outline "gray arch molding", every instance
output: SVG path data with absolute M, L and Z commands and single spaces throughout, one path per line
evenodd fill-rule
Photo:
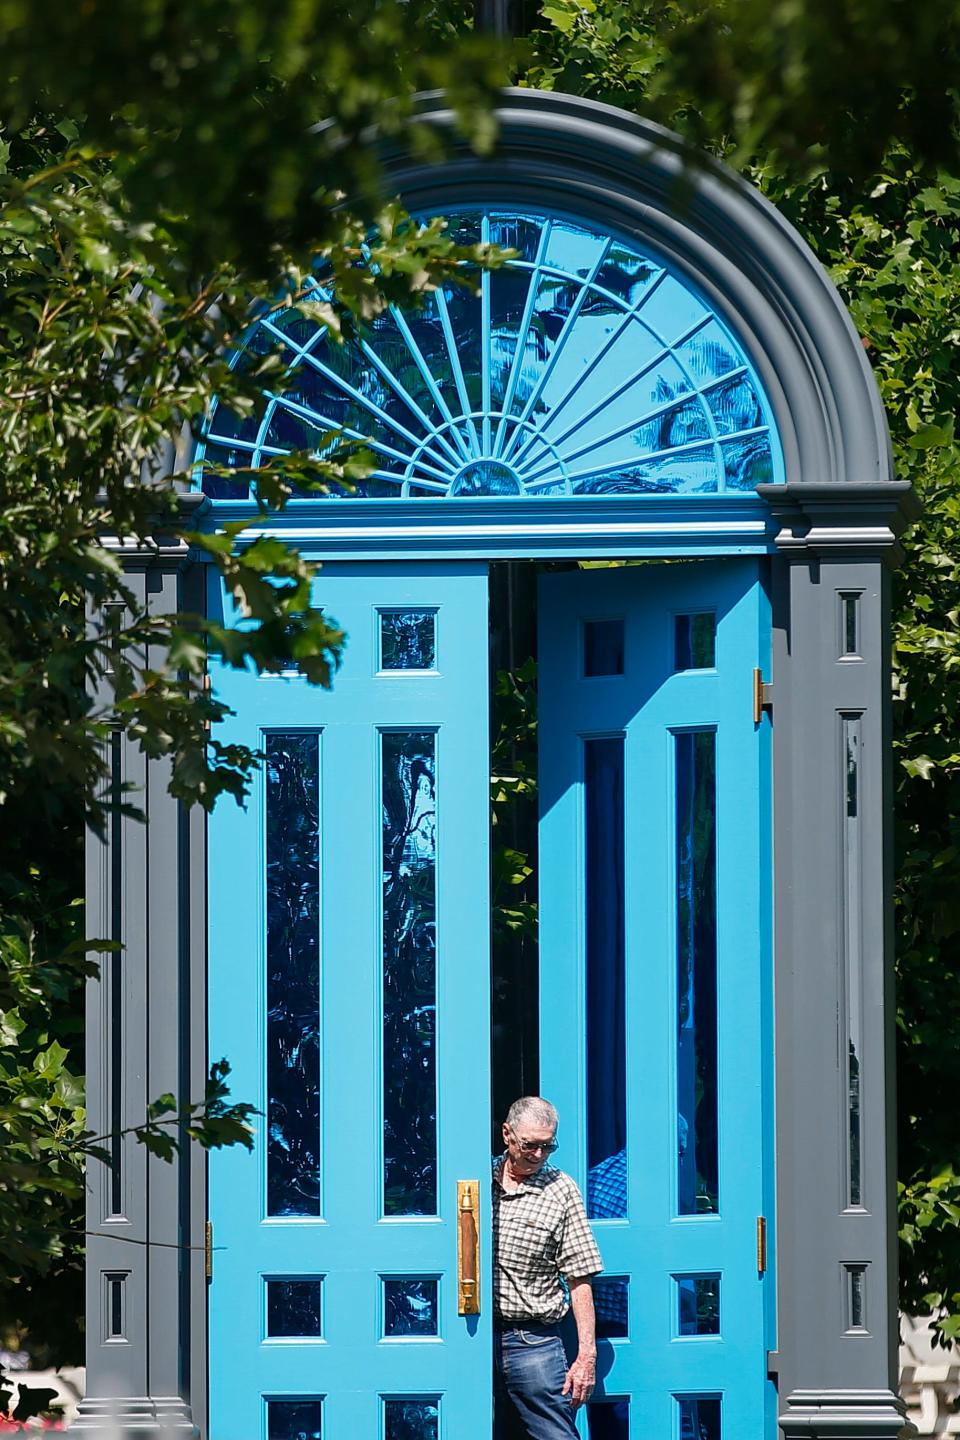
M 889 435 L 877 388 L 863 347 L 836 291 L 807 244 L 764 197 L 728 169 L 688 147 L 678 136 L 644 119 L 596 102 L 552 93 L 515 89 L 504 91 L 496 110 L 500 135 L 493 155 L 478 158 L 458 134 L 454 113 L 443 95 L 424 96 L 419 119 L 439 132 L 448 148 L 442 165 L 426 166 L 394 147 L 383 147 L 388 179 L 412 210 L 437 213 L 473 202 L 538 204 L 612 226 L 651 244 L 697 282 L 747 348 L 767 390 L 779 428 L 788 484 L 876 484 L 893 480 Z

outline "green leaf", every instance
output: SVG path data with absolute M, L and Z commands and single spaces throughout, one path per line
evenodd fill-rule
M 45 1051 L 39 1052 L 36 1057 L 35 1064 L 36 1073 L 44 1079 L 53 1080 L 57 1078 L 62 1070 L 68 1053 L 55 1039 Z

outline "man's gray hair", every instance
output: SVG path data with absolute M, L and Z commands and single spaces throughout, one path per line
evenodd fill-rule
M 518 1125 L 528 1121 L 539 1126 L 549 1127 L 556 1132 L 559 1119 L 557 1109 L 547 1100 L 538 1096 L 525 1096 L 514 1101 L 507 1114 L 505 1123 L 516 1133 Z

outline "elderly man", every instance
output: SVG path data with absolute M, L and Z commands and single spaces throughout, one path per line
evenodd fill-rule
M 595 1385 L 596 1365 L 595 1323 L 591 1278 L 603 1268 L 599 1252 L 587 1221 L 579 1189 L 573 1179 L 546 1162 L 556 1148 L 558 1116 L 554 1106 L 540 1097 L 525 1097 L 513 1102 L 502 1129 L 506 1152 L 493 1164 L 493 1249 L 496 1340 L 495 1365 L 495 1440 L 567 1440 L 576 1435 L 574 1411 L 588 1400 Z M 572 1307 L 579 1343 L 578 1354 L 569 1368 L 560 1338 L 560 1322 Z

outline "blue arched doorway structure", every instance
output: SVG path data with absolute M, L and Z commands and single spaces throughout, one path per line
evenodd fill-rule
M 214 675 L 243 733 L 267 750 L 264 780 L 249 812 L 168 827 L 154 786 L 146 890 L 167 875 L 181 911 L 177 986 L 159 983 L 160 936 L 144 931 L 142 993 L 152 1053 L 199 1075 L 205 1044 L 238 1054 L 237 1085 L 261 1098 L 266 1132 L 255 1156 L 218 1158 L 208 1190 L 215 1245 L 212 1282 L 177 1244 L 204 1245 L 208 1192 L 195 1161 L 173 1175 L 130 1169 L 130 1215 L 92 1202 L 91 1305 L 99 1334 L 81 1426 L 95 1429 L 112 1405 L 148 1427 L 163 1418 L 218 1440 L 356 1431 L 391 1439 L 487 1434 L 490 1313 L 457 1314 L 456 1181 L 480 1179 L 489 1130 L 488 1015 L 486 573 L 490 561 L 684 560 L 699 564 L 570 571 L 541 580 L 541 1085 L 562 1104 L 571 1168 L 587 1189 L 607 1262 L 608 1374 L 586 1434 L 895 1436 L 902 1423 L 893 1370 L 885 743 L 886 575 L 906 513 L 906 489 L 891 479 L 884 421 L 861 346 L 817 263 L 772 209 L 733 176 L 704 162 L 684 178 L 681 143 L 632 116 L 564 97 L 508 92 L 497 157 L 482 161 L 455 146 L 434 170 L 389 158 L 407 205 L 519 252 L 480 289 L 438 292 L 417 315 L 385 315 L 360 346 L 335 350 L 317 325 L 264 315 L 251 332 L 282 344 L 295 381 L 254 426 L 214 411 L 189 474 L 199 524 L 257 515 L 255 500 L 228 478 L 203 480 L 204 457 L 234 466 L 308 445 L 339 426 L 371 447 L 377 467 L 358 495 L 295 499 L 267 525 L 325 561 L 316 596 L 347 624 L 352 646 L 332 697 L 314 696 L 300 683 Z M 189 557 L 161 551 L 144 561 L 164 597 L 196 583 Z M 120 1282 L 125 1332 L 114 1336 L 99 1310 Z M 437 98 L 423 118 L 447 131 L 451 118 Z M 93 864 L 93 898 L 104 904 L 110 883 Z M 144 1268 L 129 1260 L 131 1238 L 147 1240 Z

